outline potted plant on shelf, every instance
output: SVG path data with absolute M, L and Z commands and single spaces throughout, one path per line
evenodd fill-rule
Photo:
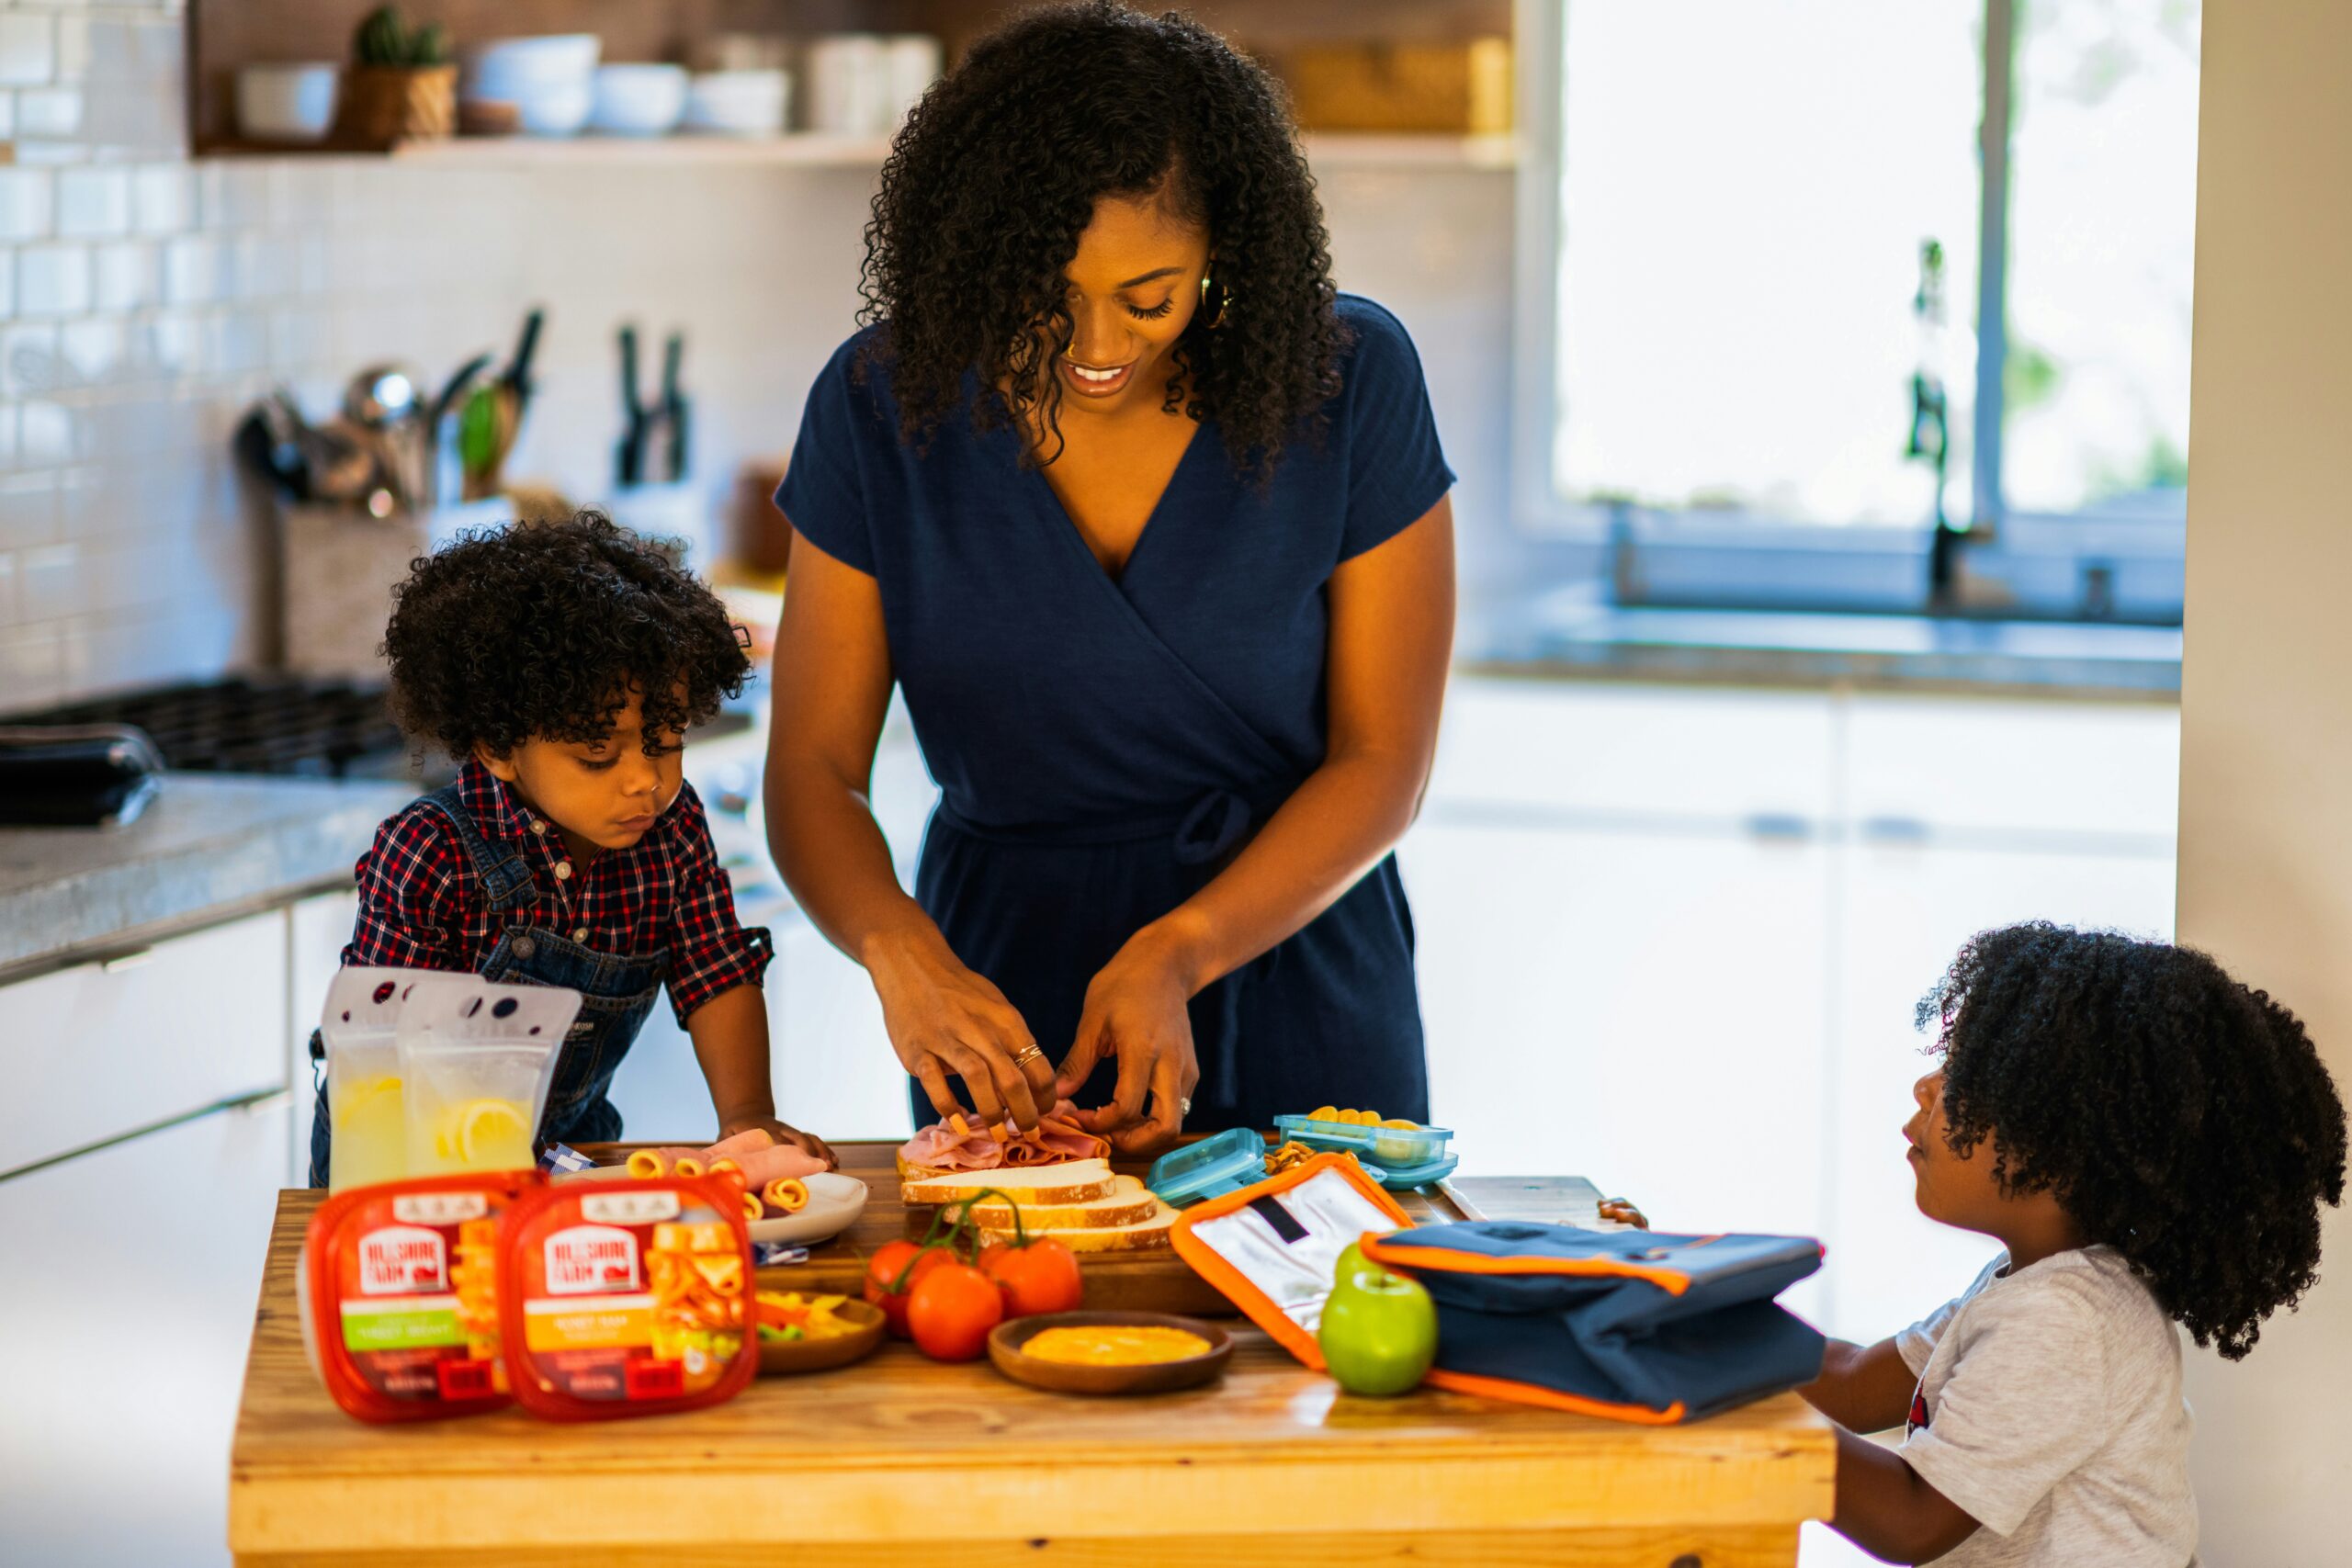
M 395 6 L 387 5 L 369 14 L 355 33 L 353 62 L 346 71 L 334 141 L 345 146 L 384 151 L 402 141 L 442 139 L 452 135 L 456 121 L 456 66 L 450 62 L 447 34 L 440 23 L 412 27 Z

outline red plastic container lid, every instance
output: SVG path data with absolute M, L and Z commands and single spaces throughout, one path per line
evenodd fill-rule
M 500 1226 L 518 1196 L 545 1184 L 536 1170 L 443 1175 L 351 1189 L 330 1198 L 313 1215 L 305 1235 L 300 1297 L 306 1340 L 324 1385 L 342 1409 L 362 1421 L 396 1422 L 476 1414 L 513 1403 L 500 1344 L 500 1316 L 496 1302 Z
M 731 1398 L 756 1374 L 758 1356 L 747 1309 L 753 1293 L 752 1261 L 740 1180 L 725 1175 L 569 1183 L 542 1189 L 518 1202 L 505 1223 L 498 1286 L 505 1359 L 514 1395 L 533 1413 L 554 1420 L 592 1420 L 693 1409 Z

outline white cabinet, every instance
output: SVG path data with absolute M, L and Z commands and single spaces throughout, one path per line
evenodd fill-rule
M 1917 1214 L 1898 1128 L 1910 1112 L 1909 1085 L 1929 1066 L 1912 1008 L 1973 931 L 2030 918 L 2170 935 L 2178 714 L 2165 705 L 1847 693 L 1798 693 L 1458 677 L 1452 686 L 1428 807 L 1399 851 L 1416 920 L 1435 1115 L 1461 1133 L 1465 1169 L 1490 1174 L 1571 1170 L 1638 1200 L 1662 1227 L 1799 1231 L 1827 1242 L 1825 1270 L 1787 1298 L 1833 1334 L 1867 1338 L 1891 1332 L 1964 1287 L 1992 1248 Z
M 277 1097 L 248 1109 L 220 1111 L 0 1182 L 0 1231 L 12 1259 L 0 1277 L 0 1536 L 9 1562 L 92 1565 L 226 1562 L 225 1505 L 230 1438 L 288 1134 L 287 1103 Z
M 288 963 L 285 914 L 272 911 L 165 941 L 103 962 L 85 963 L 0 990 L 0 1174 L 236 1097 L 287 1084 Z

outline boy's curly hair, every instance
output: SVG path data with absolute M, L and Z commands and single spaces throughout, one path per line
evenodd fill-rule
M 2233 980 L 2210 955 L 2173 945 L 2032 922 L 1975 936 L 1917 1010 L 1920 1027 L 1939 1026 L 1945 1108 L 1956 1153 L 1991 1140 L 1995 1176 L 2010 1192 L 2051 1191 L 2091 1241 L 2114 1246 L 2196 1341 L 2234 1360 L 2247 1355 L 2267 1314 L 2294 1304 L 2313 1280 L 2320 1252 L 2320 1204 L 2342 1201 L 2346 1154 L 2345 1111 L 2330 1076 L 2299 1020 L 2267 996 Z
M 1338 361 L 1349 331 L 1337 316 L 1326 228 L 1281 86 L 1261 67 L 1181 12 L 1150 17 L 1107 0 L 1030 9 L 978 41 L 911 111 L 884 165 L 865 235 L 859 321 L 888 325 L 862 348 L 856 370 L 887 356 L 905 439 L 920 446 L 964 398 L 964 377 L 977 368 L 981 393 L 971 415 L 982 430 L 1033 418 L 1057 435 L 1062 390 L 1049 360 L 1071 341 L 1064 275 L 1100 197 L 1160 195 L 1176 212 L 1209 230 L 1225 302 L 1216 329 L 1196 315 L 1173 351 L 1182 378 L 1167 383 L 1164 409 L 1219 421 L 1237 461 L 1264 477 L 1294 434 L 1316 432 L 1318 411 L 1339 389 Z
M 467 531 L 441 550 L 413 561 L 409 577 L 397 587 L 382 650 L 390 666 L 392 712 L 411 739 L 434 742 L 462 761 L 479 745 L 502 757 L 534 737 L 582 743 L 606 737 L 633 692 L 639 694 L 647 749 L 653 750 L 664 734 L 706 720 L 742 688 L 751 662 L 719 600 L 659 547 L 590 510 L 563 522 Z

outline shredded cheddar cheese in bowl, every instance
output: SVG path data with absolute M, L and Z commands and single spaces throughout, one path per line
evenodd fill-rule
M 1137 1366 L 1184 1360 L 1210 1353 L 1210 1342 L 1194 1334 L 1163 1326 L 1072 1326 L 1044 1329 L 1021 1345 L 1022 1354 L 1042 1360 L 1090 1366 Z

